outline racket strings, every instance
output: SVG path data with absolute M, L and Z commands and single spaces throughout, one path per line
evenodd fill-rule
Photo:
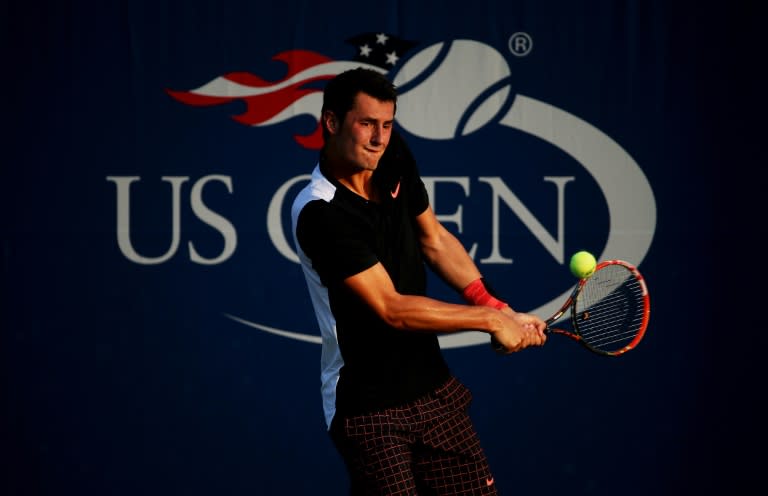
M 644 318 L 644 289 L 640 282 L 623 266 L 609 266 L 595 273 L 585 284 L 580 293 L 575 306 L 574 322 L 579 334 L 586 344 L 596 349 L 607 351 L 618 349 L 631 343 L 641 330 Z

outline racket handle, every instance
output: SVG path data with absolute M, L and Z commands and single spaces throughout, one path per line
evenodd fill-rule
M 492 335 L 490 343 L 493 350 L 497 353 L 502 354 L 506 354 L 507 351 L 505 347 L 500 343 L 499 343 Z
M 498 353 L 503 354 L 507 354 L 507 349 L 500 343 L 496 340 L 494 336 L 491 336 L 490 344 L 493 350 Z M 551 333 L 552 331 L 549 326 L 550 322 L 547 322 L 547 325 L 544 331 L 545 335 Z

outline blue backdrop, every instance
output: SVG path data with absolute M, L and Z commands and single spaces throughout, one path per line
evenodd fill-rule
M 593 355 L 556 336 L 543 348 L 506 357 L 494 356 L 481 335 L 463 334 L 443 340 L 447 362 L 474 393 L 473 415 L 502 494 L 687 494 L 748 488 L 759 479 L 759 453 L 763 448 L 759 347 L 763 342 L 737 265 L 762 234 L 757 167 L 767 163 L 756 132 L 761 124 L 762 85 L 754 73 L 766 45 L 757 35 L 757 8 L 733 3 L 713 7 L 665 1 L 357 2 L 159 1 L 19 2 L 0 2 L 3 118 L 1 177 L 2 237 L 0 366 L 2 381 L 0 492 L 11 495 L 344 494 L 345 472 L 326 435 L 320 405 L 317 329 L 288 231 L 288 205 L 316 161 L 319 90 L 330 75 L 363 62 L 385 73 L 402 89 L 396 124 L 410 142 L 432 194 L 433 207 L 474 256 L 480 268 L 513 306 L 545 316 L 574 283 L 565 263 L 580 248 L 638 264 L 652 292 L 651 326 L 638 349 L 615 361 Z M 459 301 L 434 278 L 432 296 Z

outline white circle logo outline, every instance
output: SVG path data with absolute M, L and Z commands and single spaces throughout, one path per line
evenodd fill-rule
M 518 93 L 509 111 L 498 121 L 502 126 L 528 133 L 560 149 L 579 163 L 592 175 L 603 194 L 610 214 L 609 235 L 604 248 L 598 259 L 620 258 L 632 261 L 636 266 L 641 263 L 649 249 L 655 233 L 656 221 L 656 203 L 650 184 L 638 164 L 617 142 L 589 123 L 570 113 L 546 103 Z M 317 344 L 321 344 L 321 336 L 294 332 L 253 322 L 224 312 L 226 317 L 241 324 L 290 339 Z M 486 333 L 468 331 L 460 333 L 439 336 L 441 347 L 445 349 L 487 344 Z M 570 289 L 530 312 L 539 315 L 552 315 L 570 294 Z M 458 42 L 479 43 L 473 40 L 454 40 Z

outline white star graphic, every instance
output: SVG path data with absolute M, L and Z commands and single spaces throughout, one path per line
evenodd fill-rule
M 364 57 L 368 57 L 370 54 L 372 50 L 366 43 L 365 45 L 361 46 L 360 49 L 360 55 Z
M 376 35 L 376 43 L 379 44 L 385 45 L 388 39 L 388 37 L 386 34 L 382 33 Z
M 395 51 L 392 52 L 387 54 L 386 55 L 386 59 L 387 57 L 386 63 L 394 66 L 400 58 L 397 56 Z

